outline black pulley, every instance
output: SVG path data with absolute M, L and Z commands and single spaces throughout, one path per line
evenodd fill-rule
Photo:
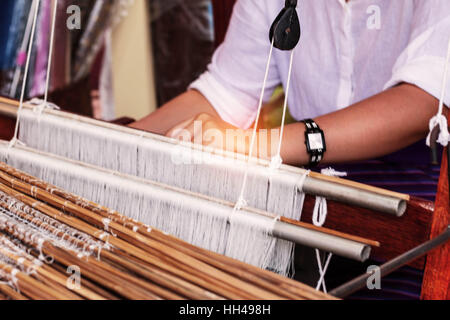
M 301 29 L 298 15 L 296 10 L 297 4 L 297 0 L 286 0 L 285 7 L 280 13 L 275 20 L 271 27 L 270 32 L 270 41 L 274 40 L 273 41 L 275 47 L 281 50 L 291 50 L 295 48 L 299 41 L 301 36 Z

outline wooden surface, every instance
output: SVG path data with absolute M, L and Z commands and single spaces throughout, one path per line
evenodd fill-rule
M 450 242 L 445 245 L 435 250 L 428 255 L 422 291 L 422 299 L 431 300 L 450 300 Z M 436 237 L 447 228 L 450 223 L 449 200 L 449 189 L 447 160 L 447 153 L 444 151 L 444 158 L 442 162 L 441 175 L 438 187 L 438 191 L 436 203 L 436 209 L 432 219 L 431 234 L 431 238 Z
M 412 198 L 408 205 L 408 208 L 404 216 L 400 218 L 364 209 L 349 206 L 332 201 L 328 201 L 328 214 L 327 221 L 324 227 L 361 237 L 376 240 L 382 245 L 378 248 L 373 248 L 372 254 L 372 258 L 383 261 L 389 260 L 425 242 L 429 239 L 434 204 L 428 201 Z M 302 221 L 307 222 L 311 222 L 315 201 L 315 197 L 307 196 L 302 216 Z M 425 259 L 420 259 L 410 265 L 419 269 L 424 269 Z
M 0 140 L 9 140 L 12 138 L 14 131 L 15 123 L 15 119 L 3 117 L 4 116 L 0 116 Z

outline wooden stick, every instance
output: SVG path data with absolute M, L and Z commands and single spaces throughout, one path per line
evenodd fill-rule
M 58 284 L 58 285 L 63 286 L 64 291 L 66 287 L 66 278 L 62 277 L 60 274 L 52 272 L 45 266 L 37 266 L 29 260 L 25 259 L 21 262 L 25 268 L 35 270 L 42 278 Z M 93 300 L 104 300 L 104 298 L 84 288 L 74 289 L 77 293 L 85 298 Z M 0 254 L 5 256 L 19 264 L 20 257 L 13 254 L 7 251 L 0 247 Z M 73 295 L 68 292 L 66 294 L 71 297 L 70 300 L 79 300 L 78 295 Z M 61 289 L 58 290 L 61 291 Z
M 28 295 L 32 295 L 34 297 L 41 297 L 41 299 L 54 300 L 54 299 L 61 300 L 67 300 L 71 297 L 65 293 L 61 291 L 57 291 L 47 286 L 27 275 L 20 271 L 15 274 L 17 281 L 18 285 L 21 291 Z M 0 269 L 9 274 L 13 272 L 14 268 L 11 266 L 5 264 L 0 261 Z
M 149 253 L 154 256 L 164 260 L 164 264 L 156 264 L 166 270 L 164 267 L 172 265 L 174 266 L 185 260 L 186 256 L 190 262 L 190 267 L 184 271 L 185 274 L 199 269 L 198 264 L 199 261 L 201 267 L 215 265 L 217 267 L 218 263 L 212 262 L 214 257 L 219 255 L 211 254 L 213 255 L 205 259 L 206 254 L 202 253 L 194 253 L 190 246 L 186 246 L 184 251 L 179 249 L 185 244 L 181 241 L 175 246 L 168 244 L 170 237 L 165 237 L 166 243 L 162 245 L 156 241 L 158 237 L 153 237 L 153 234 L 159 234 L 159 232 L 150 232 L 149 235 L 137 234 L 130 230 L 130 224 L 127 228 L 113 221 L 109 226 L 113 230 L 117 232 L 121 238 L 133 242 L 133 246 L 128 245 L 120 248 L 130 253 L 140 261 L 148 265 L 154 265 L 154 260 L 148 259 Z M 15 191 L 3 185 L 2 191 L 35 208 L 61 222 L 70 225 L 83 232 L 90 231 L 91 235 L 97 233 L 97 239 L 100 230 L 85 224 L 73 217 L 66 216 L 48 206 Z M 97 225 L 102 225 L 104 216 L 96 214 L 86 209 L 72 203 L 68 204 L 66 199 L 55 199 L 54 195 L 29 185 L 30 186 L 20 185 L 24 182 L 16 181 L 10 181 L 15 188 L 28 190 L 28 194 L 36 196 L 36 197 L 45 195 L 47 198 L 41 200 L 58 205 L 64 209 L 71 209 L 81 218 L 86 221 L 90 221 Z M 267 279 L 260 278 L 259 275 L 254 277 L 252 282 L 253 286 L 260 290 L 260 293 L 264 292 L 257 285 L 261 286 L 270 292 L 276 291 L 278 298 L 286 297 L 291 298 L 294 293 L 301 297 L 300 292 L 306 288 L 291 284 L 288 282 L 278 282 L 287 292 L 283 293 L 278 289 L 270 291 L 268 284 L 263 284 Z M 252 277 L 246 276 L 242 276 L 245 272 L 233 270 L 230 266 L 233 265 L 230 262 L 221 264 L 222 270 L 230 269 L 223 275 L 234 274 L 241 274 L 242 279 L 248 279 Z M 209 270 L 213 272 L 216 278 L 212 277 L 213 281 L 224 289 L 233 291 L 232 287 L 219 283 L 216 275 L 217 270 L 213 268 Z M 276 283 L 275 279 L 283 279 L 285 278 L 275 276 L 269 277 L 269 273 L 261 272 L 266 278 L 270 279 L 272 283 Z M 330 297 L 325 295 L 305 293 L 315 298 L 330 299 Z M 124 218 L 120 219 L 113 215 L 116 221 L 122 220 L 124 224 L 129 223 L 130 220 Z M 161 255 L 168 251 L 172 254 L 170 258 Z M 110 254 L 109 259 L 119 261 L 116 256 Z M 140 253 L 140 249 L 144 250 L 148 257 L 145 257 Z M 231 277 L 238 288 L 240 283 Z M 174 272 L 173 268 L 168 272 Z M 224 261 L 228 258 L 222 257 Z M 207 278 L 212 276 L 211 272 Z M 312 291 L 314 289 L 307 287 Z M 195 268 L 192 264 L 196 264 Z M 182 274 L 178 273 L 179 277 Z
M 125 251 L 146 262 L 159 267 L 177 275 L 186 277 L 191 281 L 213 290 L 231 299 L 242 299 L 245 291 L 247 295 L 243 299 L 264 299 L 278 299 L 281 297 L 265 292 L 257 287 L 245 283 L 229 276 L 204 264 L 194 261 L 190 258 L 175 252 L 173 249 L 167 251 L 168 247 L 162 250 L 163 254 L 151 249 L 152 252 L 145 251 L 115 237 L 109 237 L 108 241 L 113 245 Z M 99 230 L 84 222 L 78 221 L 73 217 L 61 215 L 61 212 L 50 207 L 9 188 L 4 185 L 0 184 L 0 190 L 24 203 L 37 209 L 55 219 L 61 222 L 65 223 L 102 241 Z M 179 259 L 171 259 L 166 255 L 170 252 Z M 191 276 L 191 274 L 197 274 L 197 277 Z
M 12 183 L 13 185 L 17 187 L 18 183 L 16 182 Z M 33 193 L 38 194 L 40 193 L 35 191 L 37 190 L 34 190 Z M 143 229 L 147 230 L 149 228 L 147 227 Z M 65 208 L 63 209 L 67 210 L 67 208 Z M 134 228 L 133 226 L 129 226 L 129 227 L 133 227 Z M 66 206 L 68 205 L 66 204 L 65 204 Z M 84 204 L 83 205 L 84 207 Z M 97 208 L 98 210 L 98 207 Z M 211 262 L 211 259 L 210 260 Z
M 214 282 L 218 287 L 223 286 L 235 291 L 247 291 L 251 297 L 257 298 L 254 294 L 262 296 L 267 296 L 268 299 L 279 299 L 280 297 L 264 291 L 259 288 L 238 280 L 207 265 L 190 257 L 180 253 L 168 247 L 147 239 L 112 221 L 109 226 L 113 231 L 128 241 L 134 242 L 132 246 L 128 242 L 112 237 L 108 238 L 111 244 L 125 251 L 132 253 L 137 257 L 152 264 L 161 265 L 161 261 L 165 261 L 167 268 L 170 264 L 175 265 L 181 263 L 177 271 L 181 269 L 189 273 L 196 272 L 200 272 L 199 277 L 204 277 L 205 280 Z M 46 214 L 50 213 L 50 217 L 72 226 L 100 240 L 102 240 L 97 230 L 89 224 L 83 223 L 78 220 L 74 226 L 75 218 L 67 216 L 61 216 L 62 213 L 42 203 L 37 203 L 36 200 L 32 199 L 12 190 L 4 185 L 0 185 L 0 190 L 37 209 Z M 34 193 L 36 197 L 51 204 L 65 207 L 63 211 L 71 213 L 95 225 L 103 225 L 103 218 L 98 216 L 87 210 L 78 207 L 70 203 L 57 199 L 52 195 L 40 189 L 36 189 L 31 192 L 22 182 L 17 181 L 12 184 L 17 188 L 20 188 L 22 192 Z M 152 253 L 157 259 L 151 258 L 147 253 Z M 134 241 L 135 236 L 139 242 Z M 234 289 L 231 288 L 230 285 L 234 285 Z
M 14 300 L 29 300 L 28 298 L 19 293 L 15 290 L 9 286 L 5 284 L 1 284 L 0 282 L 0 292 L 1 292 L 7 296 L 5 297 L 9 297 Z

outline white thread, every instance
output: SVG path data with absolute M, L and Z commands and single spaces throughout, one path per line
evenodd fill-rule
M 30 40 L 30 35 L 32 27 L 33 19 L 33 13 L 36 9 L 37 0 L 33 0 L 28 17 L 27 23 L 24 35 L 19 52 L 19 55 L 26 53 L 27 45 Z M 16 92 L 17 88 L 20 78 L 20 72 L 22 67 L 19 63 L 16 67 L 14 75 L 12 84 L 10 90 L 10 97 L 13 98 L 16 96 Z M 17 57 L 18 59 L 21 57 Z
M 43 248 L 44 240 L 45 239 L 41 238 L 39 239 L 38 240 L 37 245 L 37 249 L 39 252 L 39 260 L 43 261 L 45 260 L 45 256 L 43 254 Z
M 321 227 L 325 224 L 327 217 L 328 212 L 327 209 L 327 202 L 326 198 L 317 196 L 314 208 L 313 215 L 313 224 L 316 226 Z M 315 289 L 319 290 L 321 286 L 326 294 L 327 292 L 325 280 L 325 276 L 330 262 L 332 257 L 332 253 L 329 253 L 324 267 L 322 267 L 322 262 L 320 256 L 320 250 L 316 249 L 316 258 L 319 269 L 320 278 Z M 347 176 L 347 172 L 339 172 L 330 167 L 320 170 L 323 175 L 339 177 L 343 177 Z
M 304 184 L 308 176 L 310 175 L 311 171 L 312 170 L 306 170 L 304 174 L 301 176 L 297 185 L 298 190 L 301 192 L 303 192 L 303 190 Z
M 235 206 L 235 211 L 239 211 L 248 206 L 248 204 L 246 200 L 242 197 L 240 198 L 239 198 Z
M 316 249 L 316 258 L 318 263 L 320 278 L 316 287 L 316 290 L 319 290 L 322 285 L 323 292 L 327 294 L 327 290 L 325 280 L 325 276 L 329 266 L 331 259 L 333 255 L 332 253 L 329 253 L 324 267 L 322 268 L 320 255 L 320 251 Z
M 285 120 L 287 112 L 288 101 L 290 85 L 292 73 L 293 63 L 294 54 L 295 50 L 293 49 L 291 53 L 287 82 L 284 102 L 283 111 L 282 121 L 280 129 L 280 134 L 278 150 L 277 157 L 281 159 L 281 152 L 283 139 L 285 124 Z M 282 161 L 279 165 L 281 166 Z
M 54 5 L 52 19 L 52 23 L 50 39 L 48 60 L 47 69 L 46 81 L 44 99 L 44 105 L 46 105 L 48 100 L 48 93 L 49 87 L 50 73 L 53 57 L 54 38 L 56 23 L 57 14 L 58 0 L 54 0 Z
M 247 185 L 248 177 L 248 167 L 251 161 L 253 154 L 254 147 L 256 139 L 257 133 L 258 124 L 263 104 L 266 86 L 270 69 L 270 65 L 272 57 L 274 45 L 274 39 L 273 39 L 270 47 L 269 56 L 267 62 L 264 79 L 259 101 L 257 112 L 250 145 L 247 166 L 244 177 L 243 183 L 240 194 L 238 202 L 235 207 L 233 211 L 238 211 L 243 208 L 242 204 L 245 200 L 245 193 Z
M 327 202 L 326 198 L 318 196 L 317 195 L 314 208 L 313 215 L 313 224 L 316 226 L 321 227 L 325 224 L 327 216 L 328 211 L 327 210 Z M 335 170 L 332 168 L 321 169 L 321 173 L 324 175 L 338 177 L 343 177 L 347 176 L 347 173 L 343 172 L 339 172 Z
M 281 216 L 280 215 L 276 216 L 273 220 L 273 223 L 268 233 L 271 235 L 272 235 L 274 230 L 277 223 L 281 221 Z
M 108 232 L 109 232 L 109 228 L 110 224 L 112 221 L 110 219 L 104 218 L 102 221 L 104 225 L 104 230 Z
M 444 101 L 446 96 L 446 92 L 448 80 L 449 67 L 450 63 L 450 39 L 449 39 L 447 56 L 446 58 L 445 69 L 442 82 L 441 94 L 440 99 L 438 113 L 430 121 L 429 126 L 430 132 L 427 137 L 426 143 L 430 148 L 431 144 L 431 134 L 434 129 L 439 125 L 440 132 L 437 141 L 440 144 L 445 147 L 448 146 L 450 135 L 448 128 L 447 118 L 443 115 Z
M 10 149 L 15 146 L 18 140 L 18 131 L 20 122 L 21 112 L 23 108 L 24 97 L 26 88 L 27 81 L 28 77 L 29 67 L 31 56 L 33 41 L 36 28 L 38 14 L 39 10 L 40 0 L 37 0 L 37 3 L 34 16 L 33 21 L 32 29 L 29 43 L 25 68 L 21 94 L 20 99 L 19 106 L 17 114 L 17 119 L 14 134 L 9 147 Z
M 278 156 L 273 157 L 271 161 L 270 168 L 270 170 L 276 170 L 280 169 L 283 163 L 283 161 L 280 155 L 276 155 Z
M 327 216 L 327 202 L 326 198 L 317 196 L 316 199 L 313 214 L 313 225 L 321 227 L 325 224 Z
M 11 272 L 11 281 L 13 285 L 13 286 L 20 294 L 20 290 L 19 288 L 17 274 L 21 271 L 19 270 L 14 268 Z

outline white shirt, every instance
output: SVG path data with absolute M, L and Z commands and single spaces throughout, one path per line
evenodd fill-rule
M 450 38 L 450 0 L 351 0 L 347 3 L 343 0 L 299 0 L 298 10 L 302 31 L 302 37 L 295 51 L 291 87 L 288 101 L 291 113 L 296 120 L 315 117 L 341 109 L 381 92 L 402 82 L 407 82 L 416 85 L 437 98 L 440 97 L 441 88 L 448 42 Z M 238 0 L 225 41 L 215 53 L 208 69 L 191 87 L 200 91 L 209 101 L 224 120 L 238 127 L 247 128 L 254 122 L 270 47 L 269 30 L 274 19 L 284 6 L 285 0 Z M 280 84 L 286 85 L 289 65 L 290 52 L 285 52 L 275 49 L 266 90 L 265 101 L 269 100 L 275 88 Z M 447 88 L 446 104 L 450 106 L 450 88 Z

